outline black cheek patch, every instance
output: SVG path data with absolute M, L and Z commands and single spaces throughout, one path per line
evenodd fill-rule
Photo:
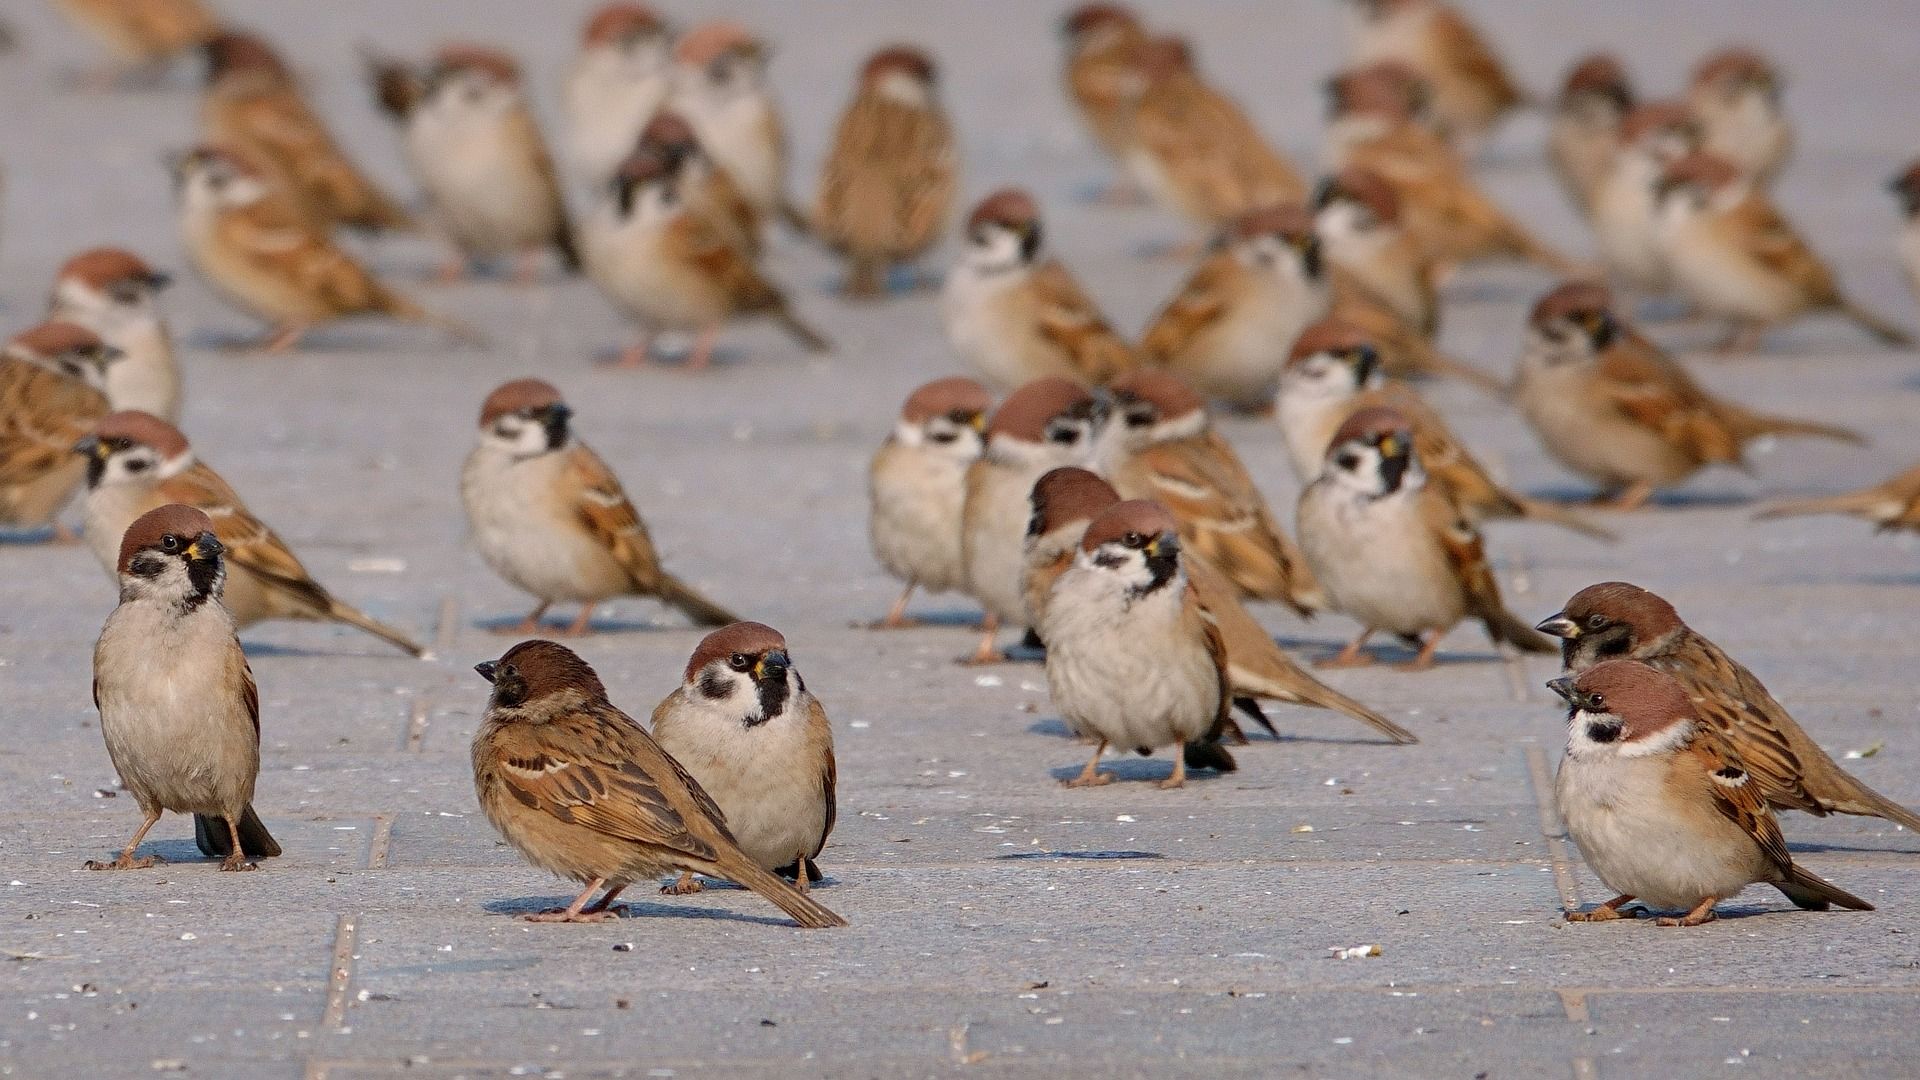
M 157 576 L 165 569 L 167 561 L 164 557 L 157 554 L 144 552 L 135 555 L 129 564 L 129 572 L 136 576 L 149 578 Z
M 1616 726 L 1599 724 L 1589 724 L 1587 728 L 1587 736 L 1591 741 L 1604 744 L 1611 743 L 1617 740 L 1621 733 L 1621 729 Z
M 710 669 L 702 673 L 698 682 L 698 691 L 704 697 L 714 700 L 725 699 L 733 693 L 733 681 L 717 671 Z

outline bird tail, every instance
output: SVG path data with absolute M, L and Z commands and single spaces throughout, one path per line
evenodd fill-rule
M 278 857 L 283 853 L 281 847 L 268 831 L 250 804 L 244 810 L 238 825 L 243 854 L 248 858 Z M 205 856 L 223 858 L 231 853 L 231 842 L 225 819 L 214 816 L 194 814 L 196 846 Z
M 1867 490 L 1822 497 L 1774 502 L 1756 512 L 1753 517 L 1758 520 L 1829 514 L 1860 515 L 1870 514 L 1883 503 L 1891 500 L 1877 490 Z
M 1415 338 L 1416 344 L 1410 351 L 1409 359 L 1421 373 L 1433 376 L 1457 378 L 1470 383 L 1499 399 L 1506 400 L 1511 394 L 1511 388 L 1506 382 L 1474 365 L 1443 353 L 1423 338 Z
M 1231 703 L 1235 710 L 1252 720 L 1276 739 L 1280 738 L 1277 728 L 1265 715 L 1257 698 L 1249 695 L 1242 694 L 1234 696 Z M 1244 731 L 1228 716 L 1229 734 L 1237 744 L 1244 745 L 1249 742 Z M 1241 680 L 1235 679 L 1236 685 Z
M 1213 733 L 1185 744 L 1183 751 L 1184 765 L 1190 769 L 1211 769 L 1221 772 L 1232 772 L 1237 770 L 1237 763 L 1230 753 Z
M 795 232 L 803 236 L 811 235 L 814 231 L 814 225 L 805 212 L 789 199 L 782 198 L 778 207 L 778 215 L 785 225 Z
M 1617 534 L 1593 521 L 1585 515 L 1555 503 L 1515 496 L 1512 500 L 1519 508 L 1521 519 L 1538 521 L 1557 525 L 1596 540 L 1610 543 L 1617 542 L 1619 538 Z
M 555 229 L 552 243 L 566 273 L 577 275 L 583 271 L 584 263 L 577 243 L 575 230 L 570 220 L 563 214 Z
M 329 597 L 329 604 L 325 612 L 327 618 L 353 626 L 375 636 L 420 659 L 429 658 L 429 651 L 427 647 L 417 642 L 400 630 L 376 620 L 362 612 L 336 599 Z
M 1849 319 L 1882 344 L 1898 349 L 1913 345 L 1913 338 L 1908 331 L 1870 310 L 1850 301 L 1841 303 L 1840 311 Z
M 1404 745 L 1420 742 L 1416 735 L 1362 704 L 1314 678 L 1303 671 L 1297 672 L 1298 686 L 1290 686 L 1266 681 L 1236 666 L 1232 671 L 1234 686 L 1277 700 L 1336 711 L 1367 724 L 1395 743 Z
M 848 926 L 847 921 L 800 891 L 777 875 L 751 863 L 743 854 L 733 850 L 716 863 L 713 873 L 732 881 L 756 893 L 778 906 L 804 928 L 816 929 Z
M 485 334 L 463 322 L 421 306 L 408 298 L 395 293 L 388 293 L 385 307 L 389 314 L 402 320 L 432 327 L 465 344 L 483 349 L 491 347 L 491 341 Z
M 1873 905 L 1797 865 L 1788 867 L 1788 878 L 1774 884 L 1796 906 L 1803 909 L 1823 911 L 1836 904 L 1849 910 L 1862 911 L 1876 910 Z
M 1525 652 L 1542 653 L 1551 653 L 1559 651 L 1559 642 L 1539 632 L 1502 606 L 1496 606 L 1478 613 L 1489 635 L 1495 642 L 1508 644 Z
M 1857 432 L 1841 426 L 1739 410 L 1737 414 L 1729 418 L 1738 438 L 1742 441 L 1764 435 L 1776 435 L 1824 438 L 1853 445 L 1866 445 L 1867 439 Z
M 800 343 L 803 347 L 812 352 L 827 352 L 833 349 L 831 341 L 800 319 L 784 306 L 772 314 L 782 328 Z
M 718 627 L 741 621 L 738 616 L 710 600 L 690 586 L 669 574 L 662 573 L 654 589 L 654 595 L 663 602 L 678 609 L 698 625 Z
M 1844 791 L 1844 797 L 1819 796 L 1819 802 L 1823 810 L 1851 815 L 1879 817 L 1895 823 L 1911 831 L 1920 833 L 1920 815 L 1878 793 L 1829 760 L 1822 764 L 1808 763 L 1822 775 L 1821 791 Z

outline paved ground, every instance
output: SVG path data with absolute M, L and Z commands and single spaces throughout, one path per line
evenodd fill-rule
M 587 285 L 420 284 L 436 253 L 420 242 L 373 248 L 376 265 L 500 339 L 493 352 L 446 352 L 430 334 L 365 325 L 326 333 L 290 360 L 232 359 L 205 347 L 253 328 L 189 277 L 168 302 L 191 369 L 188 432 L 335 591 L 436 641 L 439 662 L 419 663 L 325 626 L 268 626 L 246 636 L 263 697 L 265 753 L 258 803 L 289 855 L 239 878 L 194 860 L 184 821 L 163 825 L 154 849 L 181 862 L 142 874 L 97 875 L 76 868 L 122 843 L 137 815 L 115 784 L 88 701 L 89 647 L 113 595 L 84 549 L 1 546 L 0 693 L 8 702 L 0 768 L 0 1075 L 274 1078 L 728 1076 L 1913 1076 L 1920 1043 L 1920 842 L 1874 820 L 1786 821 L 1806 863 L 1882 906 L 1875 914 L 1803 914 L 1756 890 L 1699 931 L 1564 926 L 1560 905 L 1604 898 L 1542 801 L 1560 739 L 1546 660 L 1504 665 L 1464 629 L 1435 673 L 1343 673 L 1338 683 L 1421 733 L 1417 748 L 1376 746 L 1340 719 L 1291 709 L 1275 715 L 1288 739 L 1246 749 L 1241 772 L 1166 794 L 1140 782 L 1069 793 L 1053 782 L 1082 759 L 1051 712 L 1038 667 L 968 670 L 950 663 L 972 640 L 958 625 L 881 636 L 848 627 L 883 610 L 893 589 L 865 554 L 863 467 L 904 392 L 951 367 L 928 297 L 857 310 L 825 294 L 832 266 L 788 241 L 772 264 L 840 350 L 808 360 L 764 328 L 729 335 L 736 361 L 705 377 L 596 369 L 625 331 Z M 843 801 L 823 898 L 853 921 L 849 931 L 801 934 L 741 891 L 636 902 L 634 918 L 600 927 L 530 927 L 512 914 L 557 901 L 569 887 L 522 865 L 476 815 L 465 753 L 486 689 L 469 667 L 503 647 L 485 628 L 526 606 L 464 547 L 454 482 L 480 396 L 497 381 L 531 371 L 557 381 L 580 407 L 580 427 L 622 473 L 676 570 L 782 630 L 836 723 Z M 1654 587 L 1763 676 L 1811 730 L 1883 792 L 1920 803 L 1913 667 L 1920 595 L 1914 543 L 1840 521 L 1748 525 L 1754 498 L 1873 481 L 1916 458 L 1914 357 L 1870 350 L 1847 327 L 1816 322 L 1780 335 L 1767 356 L 1699 367 L 1713 388 L 1759 405 L 1846 420 L 1875 436 L 1871 450 L 1784 444 L 1628 520 L 1615 548 L 1517 526 L 1490 538 L 1516 609 L 1539 617 L 1588 582 L 1621 576 Z M 1803 147 L 1779 194 L 1866 301 L 1914 321 L 1890 251 L 1894 211 L 1881 183 L 1920 143 L 1909 91 L 1920 28 L 1903 2 L 1732 1 L 1590 5 L 1489 0 L 1472 5 L 1539 89 L 1590 44 L 1625 49 L 1646 86 L 1672 89 L 1693 56 L 1737 33 L 1784 58 Z M 1079 206 L 1073 195 L 1104 176 L 1057 96 L 1049 4 L 746 3 L 727 6 L 774 34 L 804 189 L 858 56 L 896 35 L 923 39 L 945 60 L 974 194 L 1016 180 L 1043 194 L 1059 249 L 1128 328 L 1141 324 L 1183 271 L 1133 254 L 1181 232 L 1158 214 Z M 47 11 L 12 3 L 24 48 L 0 62 L 8 182 L 0 257 L 0 320 L 11 331 L 31 322 L 53 266 L 80 243 L 124 242 L 180 270 L 159 154 L 189 140 L 195 101 L 184 72 L 162 91 L 86 96 L 67 88 L 93 54 Z M 454 33 L 511 43 L 547 107 L 583 3 L 448 2 L 221 5 L 287 46 L 352 151 L 401 188 L 396 148 L 356 81 L 354 43 L 418 50 Z M 1194 31 L 1202 59 L 1296 155 L 1312 159 L 1321 79 L 1342 51 L 1334 4 L 1168 3 L 1159 18 Z M 584 649 L 624 707 L 641 715 L 669 690 L 697 635 L 648 604 L 614 604 Z M 1492 368 L 1512 362 L 1524 304 L 1548 283 L 1525 272 L 1482 272 L 1455 283 L 1445 343 Z M 1476 447 L 1528 491 L 1574 491 L 1512 415 L 1468 390 L 1435 391 Z M 1487 183 L 1565 247 L 1586 246 L 1537 159 L 1541 122 L 1524 119 L 1492 148 Z M 1274 430 L 1240 421 L 1227 426 L 1278 506 L 1295 497 Z M 1276 633 L 1308 655 L 1330 649 L 1351 626 L 1266 612 Z M 1378 959 L 1334 960 L 1330 948 L 1378 943 Z M 1119 764 L 1128 777 L 1158 776 L 1165 761 Z

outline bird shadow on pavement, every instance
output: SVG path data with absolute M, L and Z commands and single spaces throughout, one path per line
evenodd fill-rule
M 369 649 L 363 652 L 270 643 L 243 640 L 241 644 L 243 653 L 250 659 L 271 657 L 276 658 L 312 658 L 331 657 L 361 659 L 374 659 L 384 655 L 405 659 L 412 659 L 404 653 L 391 649 Z
M 1788 851 L 1798 854 L 1843 853 L 1868 854 L 1890 854 L 1895 855 L 1910 854 L 1916 849 L 1911 845 L 1905 847 L 1883 846 L 1864 838 L 1860 843 L 1848 843 L 1833 841 L 1792 840 L 1787 843 Z
M 1157 757 L 1141 758 L 1130 753 L 1125 757 L 1114 756 L 1101 758 L 1099 771 L 1112 776 L 1115 783 L 1146 782 L 1157 783 L 1170 777 L 1172 772 L 1172 760 L 1167 754 L 1168 748 L 1163 748 Z M 1083 763 L 1050 768 L 1048 772 L 1053 779 L 1063 782 L 1077 777 L 1084 767 Z M 1187 775 L 1189 783 L 1207 783 L 1221 778 L 1225 775 L 1210 769 L 1190 769 Z
M 1655 509 L 1706 509 L 1736 507 L 1754 504 L 1756 500 L 1752 495 L 1727 491 L 1662 491 L 1654 494 L 1645 506 Z M 1584 509 L 1604 514 L 1617 512 L 1605 505 L 1593 503 L 1594 488 L 1586 487 L 1571 487 L 1553 486 L 1526 492 L 1529 497 L 1545 502 L 1555 503 L 1576 510 Z M 1617 511 L 1624 516 L 1644 511 Z
M 368 322 L 365 334 L 334 327 L 310 330 L 301 337 L 297 344 L 280 355 L 289 356 L 323 353 L 369 354 L 392 352 L 397 347 L 390 332 L 377 329 L 377 324 Z M 271 334 L 270 330 L 241 331 L 217 328 L 201 328 L 186 335 L 186 343 L 191 349 L 236 357 L 273 358 L 263 347 Z
M 933 628 L 964 628 L 977 630 L 982 619 L 979 610 L 955 609 L 928 611 L 909 615 L 910 624 L 900 629 Z M 877 619 L 853 621 L 848 624 L 851 629 L 884 629 Z
M 725 909 L 649 900 L 629 900 L 624 897 L 613 906 L 621 911 L 620 921 L 641 918 L 675 918 L 713 920 L 785 927 L 791 925 L 792 920 L 784 916 L 765 916 L 745 914 Z M 566 907 L 573 900 L 572 896 L 557 897 L 525 897 L 490 901 L 482 904 L 483 909 L 492 914 L 518 916 Z M 702 891 L 712 890 L 716 886 L 709 884 Z
M 571 624 L 571 620 L 542 622 L 530 630 L 523 632 L 519 629 L 524 616 L 500 616 L 469 621 L 470 627 L 495 635 L 504 640 L 519 636 L 523 638 L 564 637 Z M 682 629 L 651 622 L 608 618 L 595 618 L 589 622 L 585 636 L 620 633 L 660 632 Z
M 693 351 L 690 343 L 684 347 L 662 347 L 657 344 L 649 350 L 645 363 L 628 368 L 624 363 L 626 353 L 624 348 L 611 346 L 594 350 L 591 359 L 597 369 L 642 371 L 655 370 L 694 373 L 687 365 Z M 732 345 L 717 345 L 710 354 L 708 370 L 724 369 L 747 364 L 751 358 L 746 349 Z

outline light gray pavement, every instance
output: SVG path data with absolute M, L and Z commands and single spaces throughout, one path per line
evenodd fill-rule
M 1882 907 L 1876 914 L 1805 914 L 1756 889 L 1698 931 L 1562 924 L 1560 904 L 1604 899 L 1541 802 L 1560 739 L 1546 659 L 1501 664 L 1472 628 L 1454 635 L 1434 673 L 1342 672 L 1337 683 L 1422 734 L 1417 748 L 1377 746 L 1341 718 L 1288 708 L 1273 715 L 1288 737 L 1241 750 L 1242 771 L 1167 793 L 1140 782 L 1067 792 L 1053 782 L 1083 759 L 1051 711 L 1038 667 L 957 668 L 972 638 L 958 625 L 882 635 L 849 628 L 882 612 L 894 590 L 865 552 L 863 468 L 906 390 L 953 367 L 928 296 L 854 309 L 824 292 L 835 271 L 817 252 L 783 239 L 771 265 L 840 349 L 808 359 L 764 327 L 727 335 L 738 359 L 703 377 L 597 368 L 627 331 L 586 284 L 426 286 L 436 251 L 421 241 L 371 246 L 372 261 L 432 303 L 495 334 L 494 351 L 446 351 L 433 334 L 371 325 L 328 331 L 287 360 L 230 358 L 204 346 L 254 329 L 189 276 L 167 300 L 189 367 L 188 433 L 336 592 L 436 641 L 437 663 L 412 662 L 351 631 L 278 624 L 246 634 L 263 700 L 264 762 L 257 803 L 289 854 L 241 877 L 195 860 L 184 820 L 166 821 L 154 849 L 183 861 L 144 873 L 88 874 L 77 866 L 122 844 L 138 816 L 111 772 L 88 700 L 90 646 L 113 595 L 84 549 L 1 545 L 0 1076 L 268 1078 L 774 1076 L 1904 1077 L 1920 1072 L 1920 840 L 1873 819 L 1785 820 L 1799 857 Z M 486 689 L 469 668 L 507 643 L 484 628 L 527 607 L 464 546 L 454 481 L 480 397 L 497 381 L 533 372 L 556 381 L 579 407 L 579 427 L 624 477 L 673 567 L 719 598 L 781 628 L 836 724 L 842 801 L 822 898 L 853 921 L 844 932 L 799 933 L 745 892 L 634 899 L 635 918 L 597 927 L 532 926 L 512 918 L 571 889 L 522 864 L 477 817 L 465 753 Z M 1915 357 L 1872 350 L 1844 326 L 1817 321 L 1778 335 L 1768 356 L 1696 367 L 1712 388 L 1759 406 L 1847 421 L 1875 437 L 1871 449 L 1784 443 L 1618 525 L 1626 539 L 1610 548 L 1535 527 L 1497 527 L 1489 540 L 1516 609 L 1542 617 L 1583 584 L 1620 576 L 1651 586 L 1758 672 L 1834 753 L 1882 748 L 1847 765 L 1888 795 L 1920 804 L 1916 543 L 1838 520 L 1748 525 L 1754 498 L 1858 486 L 1918 459 Z M 1671 91 L 1697 54 L 1737 36 L 1782 58 L 1802 145 L 1779 196 L 1864 301 L 1916 322 L 1891 254 L 1895 215 L 1883 180 L 1920 146 L 1920 18 L 1893 0 L 1577 4 L 1487 0 L 1470 5 L 1533 88 L 1547 90 L 1579 51 L 1617 47 L 1650 94 Z M 1058 96 L 1052 4 L 741 2 L 724 7 L 772 34 L 804 192 L 858 58 L 884 40 L 913 37 L 939 54 L 965 146 L 967 192 L 1019 181 L 1043 196 L 1055 246 L 1128 330 L 1143 324 L 1184 271 L 1133 253 L 1184 234 L 1160 214 L 1084 207 L 1072 196 L 1105 175 Z M 54 266 L 80 244 L 121 242 L 182 271 L 159 155 L 190 139 L 196 102 L 184 70 L 164 91 L 82 96 L 63 80 L 96 56 L 43 6 L 15 0 L 23 50 L 0 61 L 7 194 L 0 251 L 0 324 L 31 323 Z M 351 151 L 404 191 L 395 146 L 356 79 L 355 43 L 416 52 L 455 34 L 505 43 L 523 55 L 547 113 L 584 2 L 222 3 L 287 48 Z M 1335 3 L 1143 4 L 1194 37 L 1203 64 L 1303 161 L 1314 157 L 1320 80 L 1343 55 Z M 697 635 L 650 604 L 607 607 L 608 632 L 579 645 L 628 711 L 643 716 L 674 684 Z M 1549 282 L 1519 270 L 1470 273 L 1449 288 L 1446 345 L 1494 369 L 1511 364 L 1525 306 Z M 1467 389 L 1433 389 L 1471 443 L 1525 491 L 1574 491 L 1511 413 Z M 1559 244 L 1587 248 L 1538 159 L 1539 117 L 1506 129 L 1481 170 L 1489 186 Z M 1296 495 L 1274 430 L 1239 420 L 1225 425 L 1279 508 Z M 1352 627 L 1335 616 L 1306 626 L 1269 609 L 1271 629 L 1306 655 L 1331 649 Z M 1165 759 L 1116 764 L 1126 777 L 1160 776 Z M 1381 957 L 1335 961 L 1329 948 L 1366 943 Z

